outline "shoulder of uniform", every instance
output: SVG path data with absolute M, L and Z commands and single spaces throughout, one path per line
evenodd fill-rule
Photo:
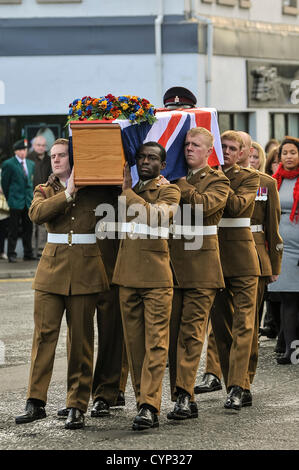
M 275 184 L 276 180 L 270 175 L 266 173 L 262 172 L 258 172 L 260 177 L 260 181 L 264 180 L 270 183 Z
M 222 170 L 214 169 L 216 168 L 211 168 L 209 172 L 210 174 L 219 178 L 219 177 L 224 179 L 228 179 L 225 174 Z
M 258 175 L 259 173 L 256 169 L 249 167 L 242 167 L 241 170 L 246 172 Z
M 161 184 L 161 186 L 158 182 L 157 184 L 157 188 L 158 187 L 162 190 L 170 190 L 168 189 L 176 190 L 180 191 L 180 189 L 178 185 L 174 183 L 166 184 Z

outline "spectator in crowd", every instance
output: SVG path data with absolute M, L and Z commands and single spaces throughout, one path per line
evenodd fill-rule
M 278 147 L 279 147 L 280 142 L 276 139 L 272 138 L 267 142 L 265 146 L 265 150 L 266 156 L 268 156 L 270 152 L 271 152 L 273 148 Z
M 51 173 L 51 161 L 50 157 L 46 151 L 47 143 L 45 137 L 40 135 L 35 137 L 32 142 L 32 146 L 33 150 L 28 153 L 28 159 L 32 160 L 35 164 L 35 169 L 34 173 L 33 184 L 34 188 L 40 184 L 46 183 L 48 178 Z M 39 258 L 45 245 L 47 237 L 47 233 L 44 224 L 40 225 L 33 223 L 33 240 L 32 242 L 34 250 L 34 255 Z
M 266 158 L 265 153 L 262 147 L 259 143 L 253 141 L 252 144 L 252 148 L 250 153 L 249 162 L 250 167 L 260 171 L 261 172 L 265 172 L 265 170 Z
M 271 292 L 268 291 L 265 298 L 266 302 L 266 310 L 263 322 L 263 326 L 260 330 L 261 335 L 271 338 L 276 338 L 278 335 L 277 342 L 275 348 L 275 352 L 280 353 L 285 351 L 285 344 L 283 334 L 281 327 L 280 310 L 281 303 L 280 302 L 280 297 L 278 292 Z M 277 140 L 278 145 L 272 147 L 266 158 L 265 173 L 271 176 L 275 173 L 278 167 L 279 163 L 279 144 Z
M 7 202 L 2 190 L 1 183 L 1 168 L 0 171 L 0 259 L 4 260 L 8 259 L 7 255 L 4 250 L 5 243 L 5 239 L 7 238 L 8 229 L 9 209 Z
M 271 151 L 269 153 L 266 158 L 265 172 L 271 176 L 277 171 L 279 163 L 279 146 L 277 147 L 273 147 Z
M 285 342 L 285 351 L 283 355 L 277 357 L 278 364 L 292 364 L 292 354 L 296 348 L 294 342 L 297 338 L 296 329 L 298 323 L 299 309 L 299 245 L 298 241 L 299 179 L 299 139 L 287 136 L 282 142 L 279 148 L 279 156 L 281 161 L 277 171 L 273 176 L 277 181 L 282 211 L 280 225 L 280 232 L 284 242 L 284 249 L 283 253 L 281 273 L 277 282 L 268 286 L 270 292 L 279 292 L 281 300 L 282 325 Z
M 15 155 L 9 159 L 3 162 L 2 169 L 2 188 L 10 209 L 10 214 L 8 228 L 8 258 L 9 262 L 16 262 L 17 255 L 16 248 L 19 230 L 19 224 L 21 223 L 22 229 L 21 233 L 24 251 L 24 260 L 31 260 L 35 259 L 32 248 L 32 223 L 28 215 L 28 210 L 31 204 L 33 197 L 33 181 L 35 164 L 31 160 L 27 160 L 27 153 L 28 145 L 25 139 L 16 141 L 13 147 Z

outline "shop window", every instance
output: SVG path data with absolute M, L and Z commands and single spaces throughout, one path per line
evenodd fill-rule
M 282 3 L 282 10 L 283 14 L 289 15 L 293 15 L 295 16 L 299 14 L 298 1 L 299 0 L 283 0 Z
M 219 126 L 220 132 L 221 133 L 227 130 L 232 130 L 249 132 L 249 113 L 243 113 L 223 112 L 219 112 L 218 115 Z
M 39 3 L 47 4 L 54 3 L 80 3 L 83 1 L 81 0 L 36 0 L 38 4 Z
M 280 141 L 287 135 L 299 138 L 299 113 L 270 113 L 271 134 L 271 138 L 275 138 Z
M 21 4 L 22 2 L 22 0 L 0 0 L 0 4 Z
M 217 0 L 217 4 L 221 5 L 230 6 L 236 6 L 237 2 L 237 0 Z

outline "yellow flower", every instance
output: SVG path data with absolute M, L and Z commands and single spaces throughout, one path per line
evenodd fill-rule
M 128 109 L 129 105 L 128 104 L 124 102 L 124 103 L 121 104 L 122 109 L 124 110 Z
M 103 109 L 107 108 L 107 101 L 103 101 L 99 104 L 101 106 L 99 107 L 105 108 Z

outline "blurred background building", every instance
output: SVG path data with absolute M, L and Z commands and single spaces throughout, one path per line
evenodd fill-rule
M 117 95 L 132 94 L 147 98 L 157 107 L 162 106 L 162 98 L 165 90 L 172 86 L 188 87 L 197 97 L 199 106 L 216 107 L 221 131 L 230 128 L 247 131 L 263 145 L 272 137 L 280 139 L 286 134 L 299 135 L 299 0 L 65 0 L 0 0 L 0 159 L 7 158 L 11 154 L 13 142 L 22 136 L 31 140 L 38 132 L 45 135 L 49 146 L 54 138 L 66 135 L 65 123 L 69 102 L 87 95 L 98 97 L 110 93 Z

